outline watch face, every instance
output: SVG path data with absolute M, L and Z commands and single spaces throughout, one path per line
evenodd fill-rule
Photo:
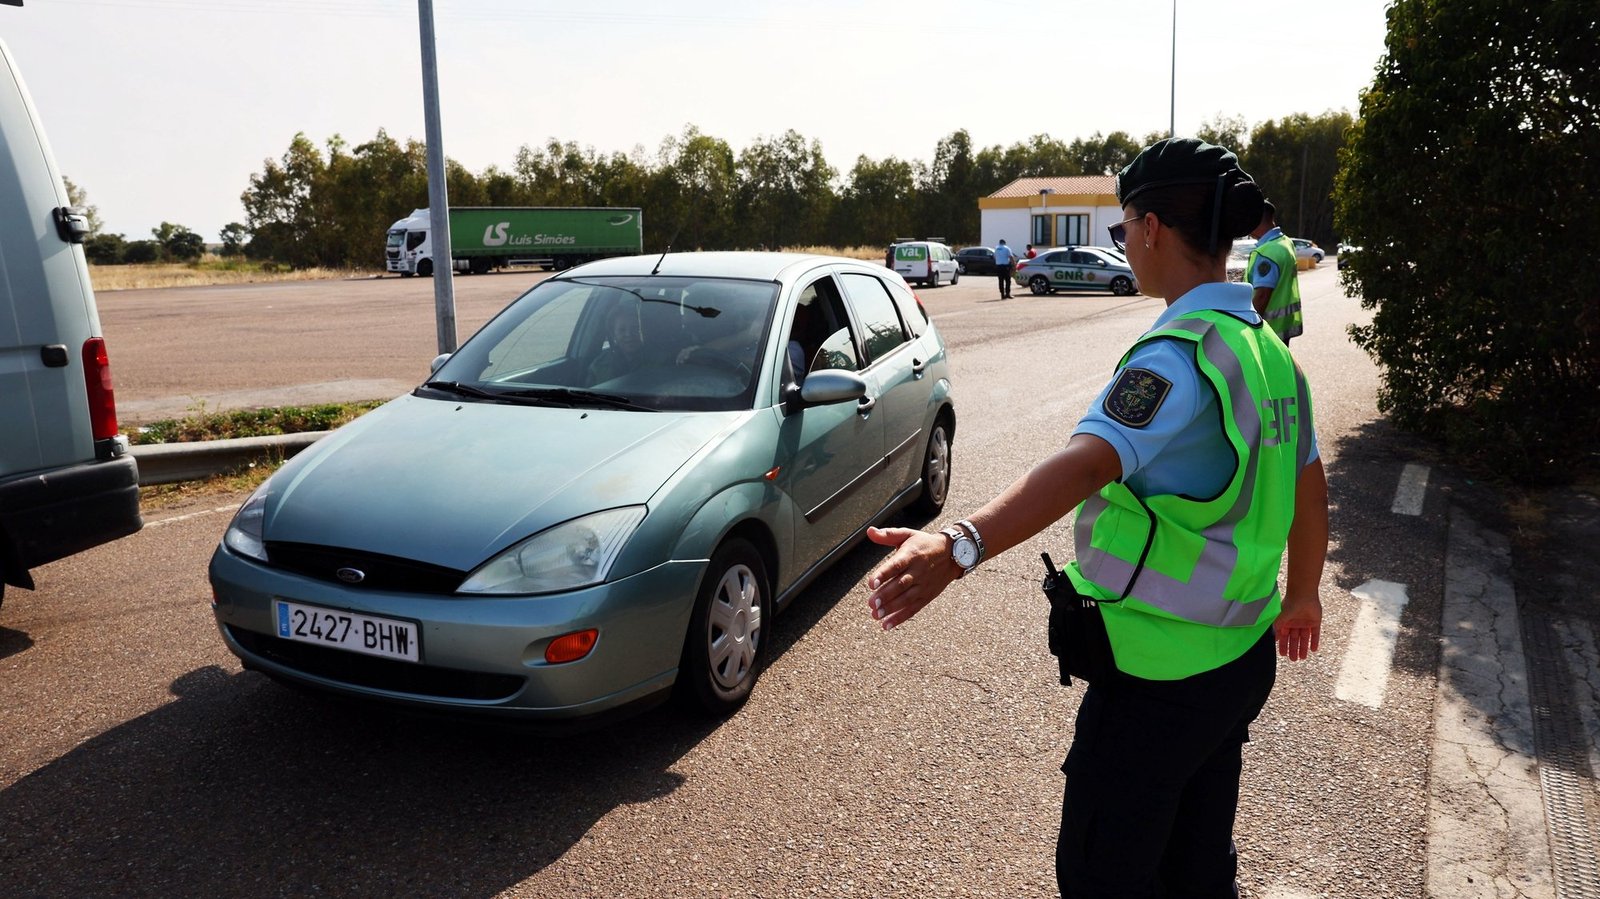
M 971 569 L 978 561 L 978 550 L 975 543 L 968 538 L 963 537 L 962 539 L 955 541 L 952 547 L 952 555 L 958 565 L 965 569 Z

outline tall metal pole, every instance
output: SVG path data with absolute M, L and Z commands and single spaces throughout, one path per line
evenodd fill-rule
M 1169 138 L 1175 137 L 1175 82 L 1176 60 L 1176 8 L 1177 0 L 1173 0 L 1172 7 L 1172 35 L 1171 84 L 1169 116 Z
M 418 0 L 420 29 L 428 179 L 434 291 L 436 310 L 438 353 L 453 353 L 457 346 L 448 199 L 439 105 L 432 0 Z

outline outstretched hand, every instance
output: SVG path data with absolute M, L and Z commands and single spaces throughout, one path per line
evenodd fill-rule
M 897 548 L 869 574 L 866 583 L 870 591 L 867 602 L 870 614 L 886 631 L 911 618 L 940 594 L 960 571 L 949 555 L 948 537 L 900 527 L 883 529 L 873 527 L 868 529 L 867 536 L 873 543 Z
M 1279 655 L 1287 658 L 1291 661 L 1301 661 L 1319 649 L 1322 610 L 1319 597 L 1313 593 L 1307 597 L 1289 596 L 1284 598 L 1281 612 L 1273 625 L 1277 641 Z

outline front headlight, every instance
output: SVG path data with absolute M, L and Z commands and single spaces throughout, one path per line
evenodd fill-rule
M 223 538 L 223 544 L 234 553 L 263 562 L 268 561 L 263 536 L 264 508 L 268 494 L 267 483 L 263 483 L 240 508 L 230 523 Z
M 493 594 L 532 594 L 570 590 L 604 581 L 615 558 L 646 514 L 646 506 L 631 506 L 601 512 L 568 521 L 533 536 L 509 548 L 475 570 L 457 589 L 458 593 Z

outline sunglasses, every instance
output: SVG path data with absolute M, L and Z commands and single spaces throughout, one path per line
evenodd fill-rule
M 1115 247 L 1120 251 L 1126 251 L 1126 224 L 1141 220 L 1143 216 L 1139 215 L 1131 217 L 1112 225 L 1108 226 L 1108 233 Z

